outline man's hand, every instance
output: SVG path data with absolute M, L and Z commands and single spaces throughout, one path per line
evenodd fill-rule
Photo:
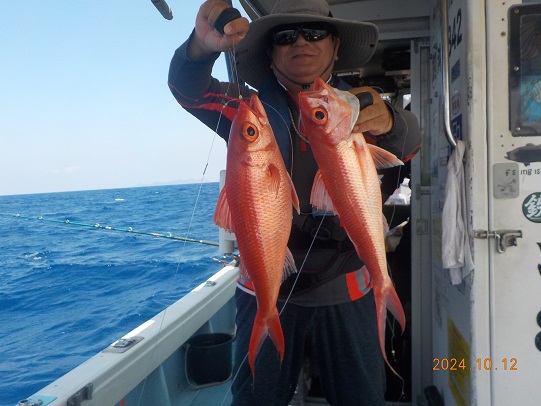
M 224 26 L 224 35 L 220 34 L 214 27 L 216 21 L 224 9 L 231 7 L 229 4 L 221 0 L 208 0 L 202 4 L 196 17 L 195 34 L 192 38 L 188 46 L 188 57 L 193 60 L 204 59 L 214 53 L 227 51 L 240 42 L 245 36 L 249 28 L 249 23 L 246 18 L 241 17 L 231 21 Z
M 376 136 L 385 134 L 393 128 L 393 115 L 377 91 L 370 87 L 364 86 L 362 87 L 353 88 L 348 91 L 354 94 L 358 94 L 364 92 L 368 92 L 372 94 L 374 100 L 373 104 L 361 109 L 355 125 L 352 132 L 370 132 L 370 134 Z

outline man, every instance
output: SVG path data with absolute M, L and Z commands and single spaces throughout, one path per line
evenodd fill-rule
M 200 7 L 193 34 L 174 54 L 169 73 L 169 86 L 177 101 L 188 111 L 216 132 L 227 141 L 240 96 L 248 99 L 255 91 L 247 87 L 231 83 L 222 83 L 211 77 L 212 66 L 221 51 L 235 50 L 238 75 L 252 87 L 258 89 L 286 165 L 290 173 L 300 200 L 301 215 L 294 214 L 293 226 L 288 245 L 295 257 L 297 267 L 303 269 L 297 281 L 295 275 L 283 283 L 278 308 L 290 297 L 280 317 L 285 338 L 285 355 L 281 366 L 276 351 L 269 339 L 265 341 L 256 360 L 254 381 L 245 358 L 257 305 L 249 280 L 240 280 L 236 293 L 237 309 L 237 332 L 236 367 L 239 371 L 232 388 L 234 405 L 287 405 L 293 396 L 308 348 L 312 348 L 311 360 L 321 381 L 326 398 L 334 405 L 384 405 L 385 369 L 378 341 L 374 301 L 368 273 L 338 220 L 330 215 L 323 218 L 312 212 L 309 196 L 317 166 L 309 145 L 303 135 L 296 101 L 299 92 L 309 90 L 317 76 L 339 89 L 347 89 L 347 85 L 332 74 L 333 70 L 356 70 L 373 55 L 379 32 L 373 24 L 334 19 L 325 0 L 279 0 L 269 15 L 250 23 L 244 18 L 237 18 L 223 25 L 223 35 L 213 27 L 229 4 L 219 0 L 208 0 Z M 369 92 L 374 102 L 360 111 L 355 130 L 369 135 L 377 145 L 392 152 L 403 160 L 409 160 L 421 146 L 417 120 L 408 112 L 396 109 L 383 101 L 376 91 L 367 87 L 352 89 L 354 93 Z

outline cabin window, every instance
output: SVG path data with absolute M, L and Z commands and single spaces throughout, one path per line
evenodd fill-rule
M 541 4 L 524 4 L 514 6 L 509 9 L 509 103 L 510 130 L 514 136 L 530 136 L 541 135 Z

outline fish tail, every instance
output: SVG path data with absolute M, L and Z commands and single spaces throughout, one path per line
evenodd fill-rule
M 278 351 L 280 363 L 283 361 L 285 344 L 281 325 L 278 313 L 275 308 L 270 317 L 263 317 L 259 311 L 257 313 L 254 322 L 249 346 L 248 359 L 251 371 L 252 371 L 252 376 L 255 377 L 255 360 L 260 349 L 266 337 L 269 335 Z
M 405 327 L 405 315 L 397 294 L 393 286 L 387 293 L 383 289 L 375 286 L 374 291 L 377 318 L 378 332 L 381 351 L 386 364 L 395 375 L 401 379 L 403 379 L 390 364 L 387 357 L 385 347 L 385 334 L 387 310 L 387 304 L 389 304 L 389 309 L 399 323 L 403 332 Z

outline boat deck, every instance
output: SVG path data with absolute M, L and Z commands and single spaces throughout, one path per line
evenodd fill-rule
M 214 405 L 218 406 L 225 405 L 223 406 L 230 405 L 232 400 L 230 389 L 231 385 L 231 381 L 218 385 L 197 390 L 188 391 L 183 391 L 182 395 L 179 397 L 177 405 L 190 406 L 203 406 Z
M 179 399 L 178 406 L 206 406 L 210 405 L 221 406 L 226 406 L 231 404 L 232 399 L 230 391 L 231 381 L 219 385 L 189 392 L 185 391 Z M 293 398 L 289 406 L 320 406 L 325 405 L 329 406 L 329 403 L 324 398 L 308 396 L 304 397 L 301 395 Z M 411 406 L 411 402 L 386 402 L 386 406 Z M 222 399 L 222 402 L 216 404 L 216 401 Z
M 232 398 L 230 390 L 231 386 L 231 380 L 222 384 L 197 390 L 188 391 L 184 391 L 176 404 L 179 406 L 206 406 L 210 405 L 223 406 L 231 405 Z M 329 405 L 325 398 L 312 396 L 297 392 L 288 406 L 316 406 Z M 411 402 L 386 402 L 386 406 L 411 406 Z

